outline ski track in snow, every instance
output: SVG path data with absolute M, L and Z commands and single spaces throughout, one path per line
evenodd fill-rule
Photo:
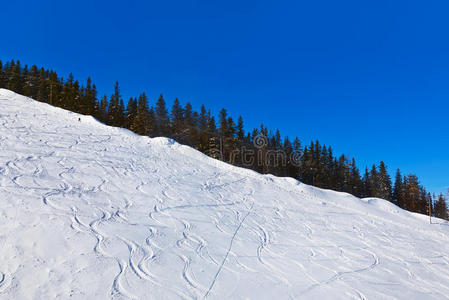
M 242 220 L 237 227 L 231 239 L 229 244 L 229 248 L 228 248 L 224 258 L 208 289 L 205 295 L 206 298 L 210 293 L 219 275 L 222 270 L 225 263 L 231 251 L 233 242 L 237 235 L 245 220 L 249 215 L 253 207 L 253 204 L 250 209 L 243 218 Z
M 0 90 L 0 223 L 0 299 L 274 299 L 322 298 L 327 299 L 449 299 L 449 224 L 441 219 L 430 225 L 426 217 L 404 211 L 381 199 L 358 199 L 348 194 L 318 189 L 287 179 L 264 176 L 210 159 L 196 151 L 164 138 L 151 139 L 137 136 L 125 130 L 104 126 L 89 117 L 81 116 L 82 122 L 78 122 L 78 115 L 42 104 L 5 90 Z

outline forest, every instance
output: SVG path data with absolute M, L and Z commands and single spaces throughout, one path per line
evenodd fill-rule
M 214 158 L 219 159 L 237 166 L 248 168 L 263 174 L 292 177 L 303 182 L 317 187 L 350 193 L 358 197 L 376 197 L 388 200 L 406 210 L 429 215 L 429 208 L 433 216 L 449 219 L 444 194 L 434 195 L 427 191 L 415 174 L 403 174 L 398 168 L 393 180 L 390 176 L 386 165 L 383 161 L 361 171 L 358 167 L 354 158 L 334 154 L 331 146 L 322 144 L 317 140 L 306 144 L 297 137 L 281 136 L 279 129 L 270 129 L 261 124 L 259 128 L 245 130 L 243 117 L 234 118 L 223 108 L 216 116 L 202 104 L 200 111 L 195 111 L 189 102 L 183 104 L 176 98 L 169 109 L 162 94 L 153 102 L 143 92 L 137 97 L 132 97 L 125 103 L 121 95 L 119 83 L 115 83 L 113 94 L 99 96 L 95 85 L 89 77 L 86 82 L 81 83 L 70 74 L 65 80 L 54 71 L 35 66 L 22 65 L 19 61 L 12 60 L 5 63 L 0 62 L 0 88 L 4 88 L 48 104 L 78 113 L 92 116 L 107 125 L 129 129 L 137 134 L 152 137 L 169 137 L 182 144 L 188 145 Z

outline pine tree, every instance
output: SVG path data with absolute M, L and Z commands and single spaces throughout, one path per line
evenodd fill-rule
M 34 64 L 30 69 L 29 73 L 28 82 L 29 96 L 34 99 L 38 98 L 37 97 L 37 93 L 39 85 L 39 72 L 36 66 Z M 56 73 L 53 73 L 52 80 L 50 81 L 55 81 L 56 84 L 58 80 Z
M 136 98 L 131 97 L 128 102 L 126 110 L 125 119 L 125 126 L 126 128 L 131 129 L 135 118 L 137 114 L 137 104 L 138 102 Z
M 361 179 L 359 170 L 356 165 L 355 159 L 353 157 L 350 166 L 350 181 L 349 192 L 354 195 L 358 197 L 362 197 L 363 191 L 363 183 Z
M 81 108 L 82 110 L 81 95 L 81 88 L 78 80 L 75 80 L 73 86 L 73 97 L 69 110 L 73 111 L 77 113 L 82 113 Z
M 273 147 L 276 149 L 280 149 L 282 148 L 282 144 L 281 135 L 279 129 L 276 129 L 275 135 L 273 137 Z
M 303 152 L 302 145 L 300 139 L 297 137 L 296 136 L 293 142 L 293 151 L 298 154 L 299 154 L 299 157 Z
M 88 115 L 94 116 L 97 115 L 98 105 L 97 93 L 95 85 L 92 85 L 92 81 L 90 77 L 89 76 L 86 82 L 86 87 L 83 94 L 81 113 Z
M 305 148 L 304 146 L 303 154 L 301 158 L 299 171 L 299 175 L 298 179 L 304 183 L 309 184 L 313 184 L 313 157 L 311 149 L 313 149 L 313 141 L 312 144 L 310 148 L 306 146 Z
M 108 123 L 113 126 L 120 127 L 124 127 L 125 114 L 125 110 L 122 98 L 121 97 L 120 91 L 119 84 L 117 81 L 114 86 L 114 93 L 110 98 L 109 104 L 108 119 Z
M 92 87 L 91 94 L 92 92 L 93 102 L 93 109 L 92 116 L 98 119 L 100 115 L 100 104 L 97 95 L 97 89 L 95 84 L 93 84 Z
M 298 137 L 295 137 L 294 141 L 290 143 L 290 140 L 287 135 L 284 139 L 283 146 L 284 144 L 284 150 L 287 156 L 288 162 L 286 169 L 286 173 L 285 176 L 288 176 L 294 178 L 298 178 L 299 176 L 299 168 L 302 152 L 301 143 Z
M 372 194 L 370 182 L 371 182 L 370 174 L 367 167 L 365 169 L 364 175 L 362 178 L 364 188 L 363 193 L 363 197 L 372 197 L 373 193 Z
M 156 119 L 156 115 L 155 111 L 153 107 L 151 107 L 149 111 L 148 118 L 148 123 L 147 128 L 148 136 L 152 137 L 156 137 L 157 135 L 157 128 Z
M 63 78 L 59 79 L 56 73 L 52 71 L 53 72 L 49 72 L 45 71 L 43 77 L 46 83 L 47 92 L 48 92 L 47 96 L 48 96 L 47 100 L 50 105 L 54 105 L 56 106 L 63 107 L 62 102 Z
M 245 140 L 244 139 L 244 134 L 245 136 L 244 129 L 244 125 L 242 116 L 239 116 L 237 126 L 237 138 L 241 141 Z
M 329 146 L 325 154 L 327 155 L 323 157 L 325 168 L 328 174 L 327 183 L 326 187 L 324 188 L 333 189 L 337 189 L 337 168 L 335 159 L 333 156 L 333 151 L 331 146 Z
M 196 121 L 195 114 L 193 110 L 193 108 L 190 102 L 187 102 L 184 109 L 184 126 L 188 129 L 191 134 L 192 130 L 196 128 Z
M 287 159 L 287 165 L 283 168 L 283 172 L 282 176 L 295 177 L 290 174 L 295 172 L 293 172 L 293 169 L 295 162 L 291 160 L 293 159 L 294 161 L 295 157 L 292 156 L 293 148 L 292 144 L 288 136 L 286 136 L 284 137 L 283 146 L 283 150 L 286 155 Z
M 378 197 L 380 196 L 379 189 L 379 185 L 378 174 L 376 166 L 375 167 L 374 163 L 369 174 L 369 182 L 368 180 L 369 189 L 371 193 L 370 197 Z
M 236 126 L 234 122 L 232 117 L 228 117 L 227 121 L 227 125 L 226 126 L 228 131 L 227 133 L 227 137 L 230 138 L 235 138 L 235 136 L 237 132 Z
M 426 189 L 422 186 L 420 186 L 419 191 L 420 189 L 420 194 L 419 199 L 417 205 L 416 212 L 423 214 L 428 214 L 428 204 L 427 193 Z
M 216 135 L 217 133 L 217 129 L 215 119 L 213 115 L 212 117 L 209 110 L 208 112 L 208 124 L 207 129 L 208 133 L 212 135 Z
M 156 102 L 155 115 L 156 119 L 157 135 L 166 137 L 169 136 L 170 130 L 170 126 L 168 114 L 166 107 L 166 103 L 164 99 L 162 93 L 159 97 L 158 101 Z
M 338 161 L 337 168 L 337 173 L 339 190 L 347 192 L 349 189 L 349 180 L 350 182 L 349 175 L 349 166 L 347 157 L 345 155 L 341 155 Z
M 200 112 L 198 120 L 198 124 L 201 132 L 206 132 L 207 130 L 208 123 L 209 119 L 208 113 L 204 105 L 202 105 L 200 109 Z
M 228 135 L 228 126 L 227 117 L 227 113 L 226 109 L 223 108 L 220 112 L 219 117 L 219 132 L 222 137 L 227 137 Z
M 410 211 L 414 212 L 418 212 L 418 204 L 420 201 L 421 192 L 418 177 L 413 174 L 409 174 L 404 180 L 404 208 Z
M 28 97 L 32 97 L 32 88 L 30 79 L 30 75 L 27 64 L 25 65 L 22 72 L 22 91 L 23 95 Z
M 125 113 L 126 111 L 123 99 L 120 99 L 119 102 L 119 112 L 118 114 L 119 118 L 119 122 L 118 127 L 125 127 Z
M 63 86 L 62 93 L 61 103 L 60 103 L 62 108 L 71 110 L 73 106 L 73 100 L 75 97 L 74 90 L 73 85 L 74 87 L 74 80 L 72 72 L 71 74 L 70 72 L 69 76 Z
M 136 116 L 134 117 L 133 122 L 131 125 L 131 130 L 140 135 L 149 135 L 150 131 L 150 117 L 148 105 L 148 100 L 144 92 L 139 97 L 138 101 L 137 110 Z
M 171 111 L 171 130 L 175 139 L 179 139 L 182 133 L 183 127 L 184 115 L 184 111 L 178 99 L 179 98 L 176 98 L 173 104 Z
M 379 166 L 378 181 L 378 186 L 377 197 L 391 201 L 392 195 L 392 186 L 391 179 L 387 171 L 386 164 L 382 161 L 381 161 Z
M 4 74 L 2 61 L 0 59 L 0 88 L 4 88 L 5 87 L 4 82 L 5 81 L 4 78 L 5 75 Z
M 198 115 L 197 113 L 193 111 L 193 108 L 190 102 L 187 102 L 184 109 L 184 116 L 183 123 L 182 128 L 183 126 L 182 135 L 183 133 L 185 143 L 193 147 L 198 148 L 198 146 L 196 146 L 199 142 L 199 136 L 197 127 L 197 123 Z
M 42 102 L 48 102 L 48 98 L 49 92 L 50 89 L 48 84 L 48 80 L 46 80 L 45 72 L 43 68 L 41 68 L 38 72 L 39 75 L 37 92 L 36 96 L 36 100 Z M 61 95 L 57 102 L 53 101 L 53 105 L 55 105 L 62 108 L 61 103 L 63 99 L 63 92 L 64 90 L 61 91 Z
M 99 121 L 103 122 L 104 123 L 108 123 L 109 116 L 108 115 L 109 109 L 108 105 L 109 106 L 108 102 L 107 97 L 105 94 L 101 99 L 100 103 L 99 114 Z
M 7 89 L 8 89 L 20 94 L 22 94 L 22 82 L 21 77 L 22 71 L 20 63 L 20 61 L 15 62 L 11 61 L 10 67 L 8 71 L 9 79 L 8 78 Z
M 216 148 L 221 137 L 225 156 L 233 153 L 243 145 L 256 152 L 261 152 L 260 162 L 256 161 L 243 165 L 263 173 L 267 172 L 282 176 L 292 176 L 310 184 L 340 191 L 346 191 L 360 197 L 375 196 L 393 201 L 401 207 L 414 212 L 427 213 L 434 202 L 434 213 L 440 217 L 447 218 L 446 199 L 441 195 L 435 200 L 420 183 L 416 175 L 401 176 L 401 171 L 397 170 L 393 189 L 385 164 L 381 161 L 378 169 L 374 165 L 370 172 L 366 169 L 364 177 L 360 179 L 360 173 L 354 160 L 342 155 L 338 159 L 333 156 L 331 147 L 321 146 L 319 141 L 312 142 L 309 147 L 302 147 L 298 137 L 292 142 L 286 136 L 283 140 L 278 129 L 273 131 L 263 125 L 249 133 L 245 134 L 242 117 L 235 125 L 234 119 L 223 108 L 220 112 L 218 127 L 213 116 L 203 105 L 199 113 L 193 110 L 192 105 L 188 102 L 183 109 L 177 98 L 169 116 L 165 107 L 165 102 L 161 94 L 155 108 L 148 108 L 147 98 L 144 93 L 137 99 L 131 97 L 126 108 L 121 97 L 118 83 L 115 83 L 114 92 L 109 102 L 106 96 L 98 101 L 96 88 L 89 77 L 83 87 L 70 73 L 66 80 L 58 76 L 56 72 L 35 66 L 22 66 L 20 62 L 13 60 L 4 64 L 0 60 L 0 87 L 4 87 L 33 98 L 39 101 L 74 111 L 93 116 L 101 121 L 114 126 L 130 128 L 140 134 L 152 136 L 166 136 L 175 137 L 183 143 L 204 151 Z M 273 150 L 282 150 L 287 156 L 286 165 L 272 165 L 272 159 L 265 154 Z M 255 147 L 251 142 L 259 133 L 265 136 L 264 147 Z M 237 160 L 230 163 L 241 165 Z M 239 151 L 237 157 L 242 158 Z
M 204 105 L 202 105 L 200 110 L 200 114 L 198 120 L 198 124 L 200 132 L 200 139 L 198 147 L 199 150 L 204 152 L 208 150 L 209 142 L 209 136 L 208 127 L 209 117 L 206 109 Z
M 393 191 L 393 202 L 399 206 L 400 207 L 404 206 L 403 205 L 403 184 L 402 177 L 401 173 L 399 169 L 397 169 L 396 173 L 394 186 Z
M 435 211 L 435 215 L 436 217 L 448 220 L 449 218 L 447 209 L 447 205 L 446 200 L 443 195 L 444 194 L 440 194 L 438 197 L 438 199 L 435 203 L 434 207 Z

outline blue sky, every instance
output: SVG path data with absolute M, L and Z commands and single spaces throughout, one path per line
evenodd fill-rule
M 27 64 L 35 64 L 53 69 L 65 76 L 71 71 L 79 80 L 91 76 L 101 93 L 111 93 L 114 81 L 119 80 L 125 100 L 145 90 L 153 99 L 162 92 L 169 103 L 177 96 L 184 103 L 188 100 L 197 108 L 203 103 L 217 113 L 223 106 L 234 116 L 243 115 L 248 130 L 263 123 L 272 128 L 279 128 L 283 135 L 298 136 L 306 143 L 317 138 L 323 143 L 332 145 L 336 153 L 354 156 L 361 168 L 384 160 L 392 173 L 399 167 L 405 173 L 416 173 L 426 187 L 435 192 L 444 191 L 449 185 L 448 125 L 449 105 L 449 22 L 448 1 L 295 1 L 128 1 L 9 1 L 2 4 L 0 60 L 18 59 Z

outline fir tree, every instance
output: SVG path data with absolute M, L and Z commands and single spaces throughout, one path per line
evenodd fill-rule
M 153 107 L 151 107 L 149 111 L 148 118 L 148 124 L 147 128 L 148 136 L 153 137 L 157 136 L 157 131 L 156 116 L 155 111 Z
M 20 61 L 16 62 L 12 61 L 9 68 L 8 73 L 9 76 L 7 85 L 7 89 L 14 91 L 20 94 L 22 93 L 22 79 L 21 74 L 22 76 L 22 71 L 20 63 Z
M 108 102 L 107 97 L 105 94 L 101 99 L 100 103 L 99 114 L 99 120 L 104 123 L 107 123 L 109 118 L 108 115 L 109 110 L 108 106 L 109 106 Z
M 223 108 L 220 112 L 219 117 L 219 132 L 222 137 L 227 137 L 228 135 L 228 128 L 227 113 L 226 109 Z
M 402 177 L 401 173 L 399 169 L 397 169 L 396 173 L 394 186 L 393 191 L 393 199 L 394 203 L 398 205 L 399 207 L 403 207 L 403 184 Z
M 138 102 L 136 98 L 131 97 L 128 102 L 126 110 L 125 119 L 125 127 L 132 130 L 133 123 L 135 118 L 137 114 L 137 104 Z
M 93 116 L 98 115 L 98 102 L 97 95 L 96 86 L 92 84 L 92 81 L 90 77 L 87 78 L 85 92 L 83 96 L 83 100 L 82 102 L 83 106 L 81 110 L 81 113 L 88 115 L 92 115 Z
M 235 138 L 236 133 L 237 131 L 236 126 L 234 122 L 232 117 L 228 117 L 227 122 L 227 126 L 226 124 L 227 130 L 227 138 Z
M 69 110 L 73 107 L 74 103 L 75 94 L 74 91 L 74 78 L 72 73 L 70 73 L 69 76 L 63 86 L 62 93 L 62 97 L 60 103 L 62 108 L 69 109 Z M 48 98 L 44 99 L 47 101 Z
M 110 98 L 109 104 L 108 119 L 109 124 L 113 126 L 120 127 L 124 127 L 124 121 L 125 117 L 124 116 L 124 107 L 120 92 L 119 84 L 117 81 L 114 86 L 114 93 Z
M 241 141 L 245 140 L 244 139 L 244 134 L 245 136 L 244 129 L 244 125 L 242 116 L 239 116 L 237 124 L 237 138 Z
M 180 138 L 182 133 L 184 117 L 184 111 L 178 99 L 179 98 L 176 98 L 173 104 L 171 111 L 171 130 L 175 138 Z
M 118 123 L 117 127 L 125 127 L 125 107 L 123 99 L 120 99 L 119 102 L 119 112 L 118 110 L 119 124 Z
M 4 82 L 5 81 L 4 78 L 5 75 L 4 74 L 2 61 L 0 59 L 0 88 L 4 88 L 5 87 Z
M 302 145 L 300 139 L 296 136 L 292 144 L 292 152 L 289 156 L 289 158 L 291 162 L 289 170 L 289 176 L 300 179 L 299 178 L 300 176 L 299 167 L 301 163 L 301 160 L 303 153 Z
M 29 70 L 27 65 L 25 65 L 22 72 L 22 92 L 24 96 L 30 97 L 34 96 L 32 94 L 32 89 Z
M 211 117 L 210 111 L 208 111 L 208 123 L 207 130 L 210 135 L 216 135 L 217 133 L 217 129 L 215 119 L 212 115 Z
M 371 189 L 371 180 L 370 173 L 368 170 L 368 168 L 365 168 L 365 170 L 364 175 L 362 179 L 364 188 L 363 195 L 363 197 L 372 197 L 373 193 Z
M 196 127 L 196 121 L 195 114 L 193 110 L 193 108 L 190 102 L 187 102 L 184 109 L 184 126 L 188 129 L 190 129 L 189 133 L 190 131 Z
M 350 183 L 348 192 L 358 197 L 362 197 L 363 191 L 363 183 L 361 179 L 359 170 L 356 165 L 355 159 L 353 157 L 350 166 Z
M 29 73 L 29 80 L 28 78 L 30 92 L 29 93 L 31 98 L 36 99 L 38 94 L 39 80 L 39 71 L 37 67 L 38 66 L 33 65 L 30 70 Z M 52 72 L 50 80 L 53 83 L 58 83 L 58 88 L 59 86 L 59 81 L 56 73 Z
M 82 113 L 81 92 L 81 90 L 80 85 L 78 80 L 75 80 L 72 87 L 73 98 L 72 101 L 71 101 L 68 109 L 77 113 Z
M 339 190 L 347 192 L 349 189 L 350 176 L 349 175 L 349 169 L 350 169 L 347 157 L 345 155 L 341 155 L 338 161 L 337 168 L 338 172 L 337 173 Z
M 435 215 L 436 217 L 448 220 L 449 218 L 447 209 L 447 205 L 446 200 L 443 195 L 444 194 L 440 194 L 438 197 L 438 199 L 435 203 L 434 208 L 435 206 Z
M 282 147 L 281 135 L 279 129 L 276 129 L 276 132 L 274 136 L 273 137 L 273 144 L 272 146 L 276 149 L 281 149 Z
M 207 151 L 209 143 L 209 137 L 210 133 L 208 132 L 208 128 L 209 116 L 204 105 L 202 105 L 200 110 L 200 114 L 198 120 L 198 124 L 200 132 L 200 139 L 199 143 L 198 148 L 201 151 Z
M 159 97 L 158 101 L 156 103 L 155 113 L 157 133 L 155 133 L 159 136 L 168 136 L 170 131 L 170 126 L 168 114 L 166 107 L 166 103 L 164 99 L 162 93 Z
M 421 194 L 419 182 L 417 175 L 411 174 L 405 178 L 404 183 L 404 189 L 405 193 L 404 198 L 405 202 L 404 204 L 404 208 L 410 211 L 417 212 L 418 210 L 418 204 L 420 200 L 420 196 Z
M 198 120 L 198 124 L 201 132 L 205 132 L 207 131 L 208 121 L 208 117 L 209 119 L 208 113 L 204 105 L 202 105 L 200 109 L 200 112 Z
M 368 185 L 369 183 L 369 189 L 371 192 L 371 197 L 380 197 L 379 186 L 379 181 L 377 169 L 375 165 L 373 163 L 369 176 L 369 180 Z
M 134 117 L 133 122 L 131 125 L 131 130 L 138 134 L 143 135 L 149 135 L 150 133 L 150 117 L 148 105 L 148 100 L 144 92 L 139 97 L 138 101 L 137 110 L 136 116 Z
M 148 102 L 144 93 L 138 99 L 131 97 L 126 108 L 121 97 L 118 82 L 114 87 L 114 93 L 108 102 L 107 96 L 98 101 L 96 88 L 89 77 L 83 87 L 70 73 L 66 81 L 55 72 L 34 66 L 22 66 L 20 62 L 14 60 L 3 64 L 0 60 L 0 86 L 55 106 L 93 116 L 101 121 L 113 126 L 130 128 L 140 134 L 152 136 L 173 136 L 181 142 L 203 151 L 214 149 L 221 144 L 225 154 L 233 153 L 243 145 L 256 152 L 261 152 L 260 162 L 256 161 L 244 166 L 263 173 L 269 172 L 281 176 L 292 176 L 306 183 L 326 188 L 349 192 L 362 197 L 373 196 L 391 200 L 406 209 L 421 213 L 428 213 L 429 206 L 433 201 L 431 196 L 419 182 L 415 174 L 402 177 L 400 171 L 397 170 L 393 191 L 385 164 L 381 161 L 378 170 L 375 165 L 370 171 L 366 170 L 362 180 L 354 159 L 343 155 L 338 158 L 334 157 L 331 147 L 321 146 L 319 141 L 312 142 L 309 147 L 302 147 L 298 137 L 292 143 L 286 136 L 283 140 L 278 130 L 272 131 L 263 125 L 245 134 L 243 120 L 240 116 L 236 125 L 232 117 L 228 115 L 225 109 L 220 110 L 218 131 L 214 117 L 202 105 L 199 113 L 194 110 L 189 102 L 183 109 L 177 98 L 169 116 L 165 107 L 165 102 L 161 94 L 155 108 L 148 108 Z M 270 150 L 283 150 L 287 157 L 286 164 L 272 166 L 273 161 L 265 155 Z M 441 217 L 447 217 L 446 201 L 441 194 L 434 204 L 434 213 Z M 259 133 L 266 137 L 262 147 L 256 147 L 252 144 L 253 140 Z M 217 137 L 221 137 L 222 143 L 219 143 Z M 230 161 L 235 164 L 242 165 L 236 161 Z
M 387 171 L 386 164 L 382 161 L 381 160 L 379 167 L 378 180 L 377 184 L 378 184 L 377 188 L 378 188 L 377 194 L 376 196 L 383 199 L 390 200 L 391 200 L 392 196 L 392 186 L 391 179 Z

